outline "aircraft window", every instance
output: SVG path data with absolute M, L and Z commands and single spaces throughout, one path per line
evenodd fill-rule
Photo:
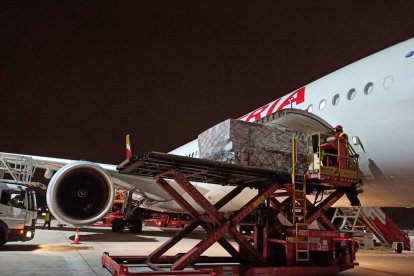
M 338 94 L 336 94 L 333 98 L 332 103 L 333 105 L 337 105 L 338 104 L 340 99 L 340 95 Z
M 323 110 L 326 104 L 326 100 L 323 99 L 323 101 L 322 99 L 319 105 L 319 109 L 322 110 Z
M 308 106 L 307 111 L 310 113 L 312 113 L 313 109 L 313 105 L 312 104 Z
M 350 90 L 349 91 L 347 96 L 348 100 L 353 100 L 356 94 L 356 90 L 353 88 Z
M 391 87 L 393 82 L 393 77 L 394 76 L 390 75 L 388 76 L 384 79 L 383 84 L 384 88 L 387 89 Z
M 371 94 L 373 91 L 373 84 L 374 83 L 370 82 L 368 83 L 367 83 L 364 89 L 364 93 L 367 95 Z

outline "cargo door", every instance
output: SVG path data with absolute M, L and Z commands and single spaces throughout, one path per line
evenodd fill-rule
M 323 134 L 330 134 L 334 135 L 334 131 L 332 126 L 327 122 L 321 118 L 313 114 L 303 110 L 295 109 L 284 109 L 261 119 L 258 123 L 271 126 L 279 127 L 283 127 L 300 132 L 309 134 L 313 134 L 319 132 Z

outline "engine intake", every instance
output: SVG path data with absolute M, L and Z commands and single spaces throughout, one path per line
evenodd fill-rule
M 100 219 L 111 209 L 114 198 L 114 186 L 111 178 L 107 171 L 95 163 L 80 161 L 68 164 L 57 171 L 50 181 L 48 187 L 46 197 L 49 208 L 54 217 L 60 221 L 79 226 L 91 224 Z

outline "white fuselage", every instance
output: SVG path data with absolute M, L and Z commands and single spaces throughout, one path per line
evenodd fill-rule
M 360 155 L 360 165 L 363 175 L 364 192 L 360 196 L 362 205 L 367 206 L 394 207 L 414 207 L 414 149 L 413 145 L 414 131 L 414 54 L 414 39 L 410 39 L 345 67 L 330 74 L 260 108 L 245 115 L 239 119 L 251 122 L 284 108 L 290 107 L 307 110 L 327 121 L 333 126 L 341 123 L 351 142 L 358 138 L 361 143 L 353 146 Z M 199 143 L 195 140 L 169 153 L 197 157 Z M 228 188 L 197 183 L 197 187 L 207 192 L 209 197 L 218 200 L 223 193 L 222 189 Z M 246 201 L 245 195 L 231 202 L 235 205 L 243 205 Z M 344 204 L 350 204 L 344 200 Z

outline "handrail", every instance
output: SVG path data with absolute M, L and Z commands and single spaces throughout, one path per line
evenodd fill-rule
M 331 160 L 336 160 L 335 165 L 338 169 L 338 174 L 341 175 L 341 172 L 345 169 L 355 171 L 357 180 L 359 177 L 359 165 L 358 158 L 359 156 L 346 139 L 342 138 L 335 137 L 331 135 L 327 135 L 317 132 L 310 135 L 308 139 L 308 143 L 312 144 L 312 152 L 309 156 L 308 159 L 311 165 L 310 168 L 312 171 L 319 170 L 323 167 L 332 167 L 330 164 L 329 166 L 323 162 L 331 158 Z M 336 142 L 337 153 L 333 153 L 327 152 L 323 150 L 323 146 L 327 143 L 332 142 L 334 138 Z M 343 152 L 343 142 L 346 142 L 345 146 L 346 152 Z M 345 167 L 340 165 L 346 164 Z M 319 160 L 315 160 L 317 156 Z M 347 160 L 344 163 L 343 160 Z

